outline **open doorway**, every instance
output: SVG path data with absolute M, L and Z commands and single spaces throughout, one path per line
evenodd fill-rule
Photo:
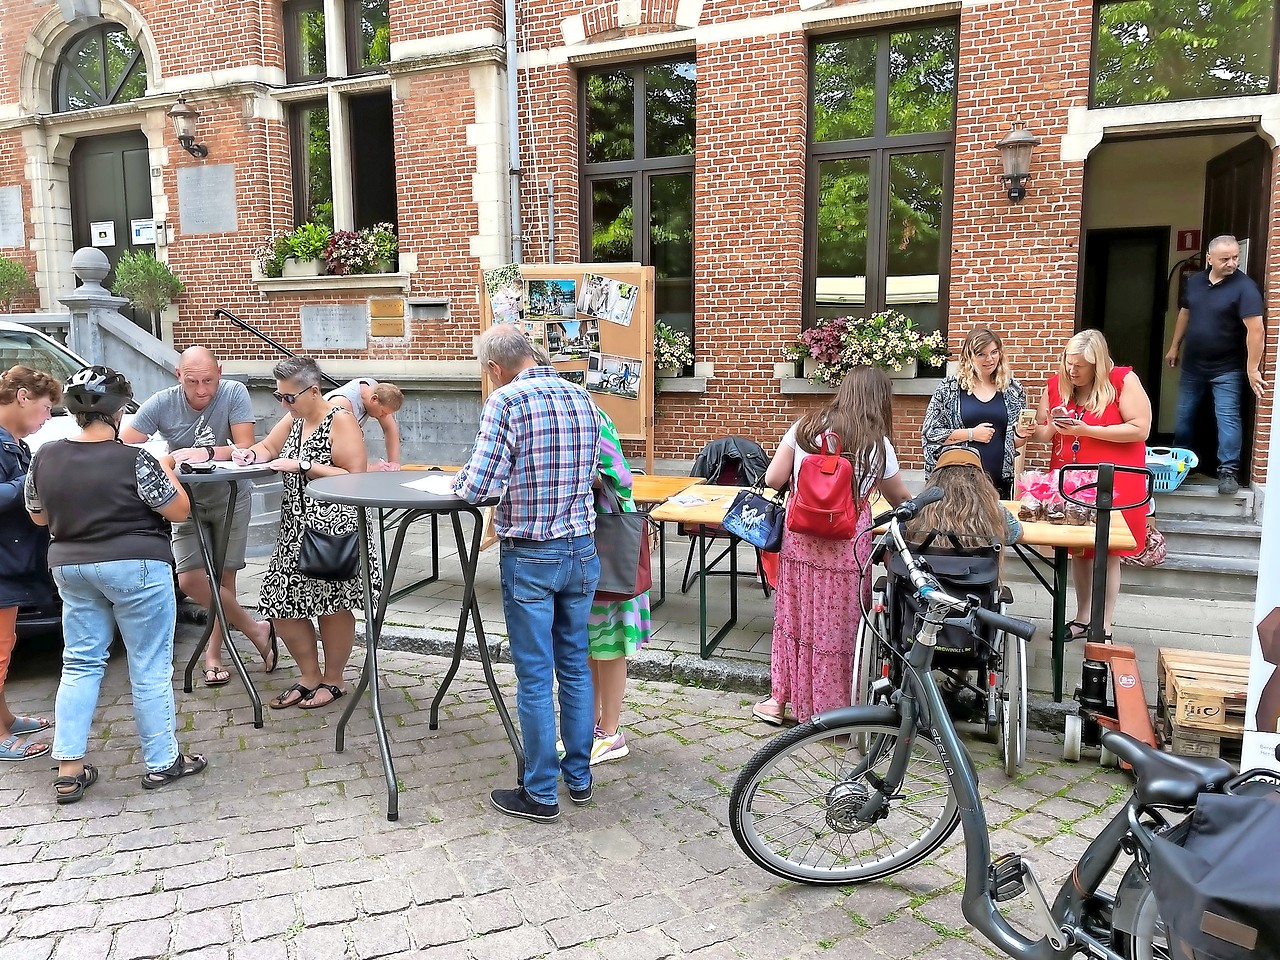
M 1177 316 L 1180 284 L 1187 273 L 1202 269 L 1205 246 L 1213 236 L 1229 232 L 1242 240 L 1242 266 L 1262 287 L 1271 162 L 1269 146 L 1251 130 L 1238 130 L 1105 140 L 1091 155 L 1087 164 L 1083 230 L 1084 244 L 1079 294 L 1080 325 L 1103 330 L 1117 363 L 1133 367 L 1151 396 L 1153 407 L 1152 443 L 1170 443 L 1174 433 L 1179 371 L 1165 367 L 1163 359 Z M 1202 407 L 1194 446 L 1205 470 L 1216 468 L 1216 424 L 1209 400 Z M 1251 402 L 1245 409 L 1245 442 L 1241 467 L 1242 479 L 1248 476 L 1248 458 L 1255 426 Z

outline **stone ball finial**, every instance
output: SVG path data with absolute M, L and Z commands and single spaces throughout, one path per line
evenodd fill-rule
M 111 266 L 109 260 L 102 250 L 92 247 L 81 247 L 73 255 L 71 264 L 73 271 L 86 288 L 102 290 L 101 283 L 110 272 Z

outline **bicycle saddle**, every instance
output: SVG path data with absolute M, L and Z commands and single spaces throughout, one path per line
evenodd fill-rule
M 1141 804 L 1180 807 L 1184 808 L 1193 806 L 1199 793 L 1218 790 L 1237 773 L 1227 761 L 1217 758 L 1184 757 L 1161 752 L 1125 734 L 1108 730 L 1103 732 L 1102 741 L 1105 747 L 1132 767 L 1136 780 L 1135 795 Z

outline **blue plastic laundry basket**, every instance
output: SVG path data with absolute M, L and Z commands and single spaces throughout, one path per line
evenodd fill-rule
M 1153 475 L 1153 492 L 1168 492 L 1176 489 L 1198 464 L 1198 457 L 1194 452 L 1181 448 L 1159 447 L 1148 447 L 1146 453 L 1146 465 Z

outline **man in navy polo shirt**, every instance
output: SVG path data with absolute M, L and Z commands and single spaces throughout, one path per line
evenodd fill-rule
M 1239 269 L 1240 247 L 1234 236 L 1222 235 L 1211 240 L 1207 249 L 1208 270 L 1189 277 L 1181 294 L 1173 338 L 1165 359 L 1170 367 L 1178 367 L 1180 350 L 1185 344 L 1179 388 L 1174 443 L 1180 447 L 1191 447 L 1197 411 L 1206 391 L 1212 389 L 1218 428 L 1218 493 L 1233 494 L 1239 490 L 1238 474 L 1243 435 L 1241 403 L 1245 380 L 1258 398 L 1262 398 L 1266 385 L 1259 370 L 1265 343 L 1262 296 L 1255 282 Z

